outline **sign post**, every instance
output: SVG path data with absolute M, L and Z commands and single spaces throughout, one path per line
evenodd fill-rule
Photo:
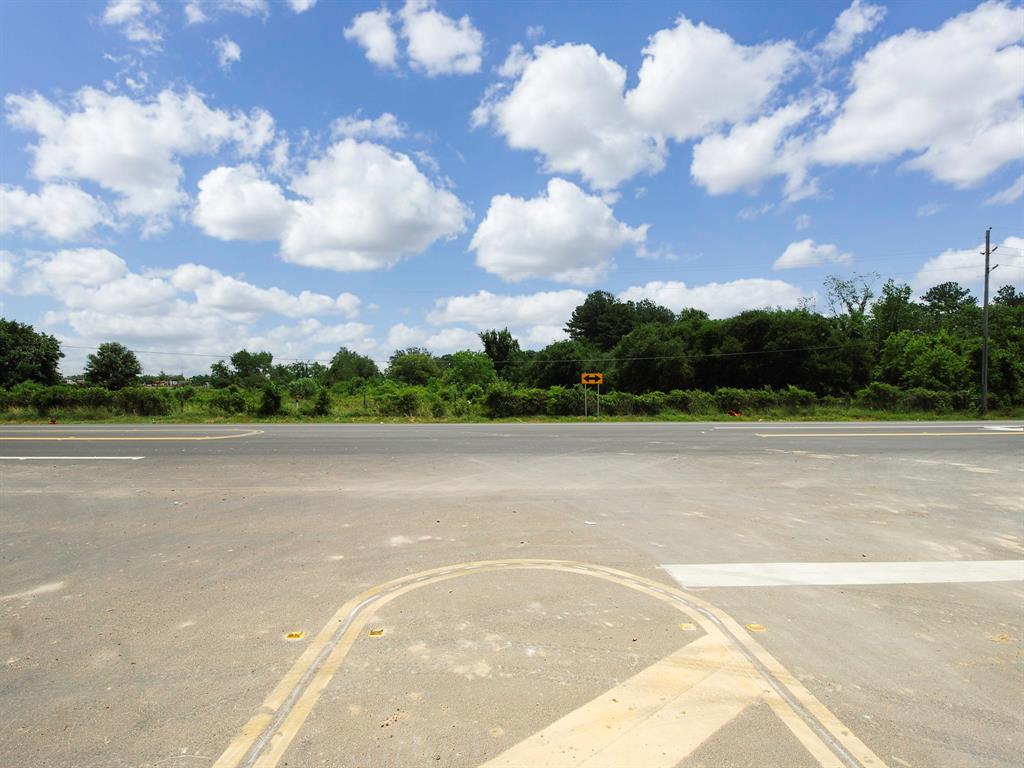
M 589 385 L 597 385 L 597 416 L 600 417 L 600 386 L 603 382 L 603 373 L 597 372 L 583 372 L 581 375 L 581 383 L 584 389 L 584 412 L 585 418 L 588 417 L 588 399 L 587 394 Z

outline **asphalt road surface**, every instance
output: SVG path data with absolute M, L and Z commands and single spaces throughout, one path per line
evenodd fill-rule
M 237 425 L 0 427 L 0 764 L 14 766 L 287 766 L 626 767 L 682 766 L 894 768 L 1020 766 L 1024 760 L 1024 430 L 1020 422 L 863 424 Z

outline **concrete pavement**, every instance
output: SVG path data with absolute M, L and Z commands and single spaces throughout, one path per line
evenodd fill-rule
M 430 765 L 779 765 L 1016 766 L 1024 749 L 1021 625 L 1024 585 L 1020 580 L 961 581 L 958 573 L 1024 558 L 1024 436 L 1017 423 L 916 423 L 906 424 L 708 424 L 80 426 L 0 427 L 0 753 L 25 766 L 228 765 Z M 758 581 L 758 563 L 863 565 L 853 583 L 801 583 L 790 567 L 787 585 L 679 584 L 667 565 L 744 564 Z M 935 563 L 930 580 L 909 584 L 883 563 Z M 379 586 L 408 576 L 416 586 L 395 596 Z M 342 611 L 359 594 L 373 597 L 360 611 Z M 560 562 L 559 568 L 523 566 L 543 560 Z M 465 573 L 453 565 L 489 562 Z M 417 575 L 449 568 L 444 579 Z

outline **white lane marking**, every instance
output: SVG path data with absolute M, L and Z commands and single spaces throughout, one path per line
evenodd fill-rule
M 146 458 L 142 456 L 0 456 L 0 460 L 33 461 L 136 461 Z
M 856 422 L 825 424 L 817 423 L 806 423 L 802 424 L 782 422 L 774 423 L 762 423 L 752 424 L 711 427 L 713 431 L 794 430 L 850 430 L 854 429 L 867 431 L 876 430 L 892 430 L 896 429 L 917 430 L 942 427 L 947 428 L 977 428 L 981 426 L 976 422 L 919 422 L 908 424 L 893 424 L 885 422 L 874 422 L 870 423 Z M 1020 427 L 983 426 L 987 429 L 1008 429 L 1012 431 L 1021 431 Z
M 1009 426 L 995 425 L 993 426 L 983 426 L 984 429 L 1000 431 L 1020 432 L 1024 432 L 1024 425 L 1018 426 Z
M 1024 560 L 997 560 L 989 561 L 863 562 L 683 564 L 667 564 L 661 566 L 675 581 L 685 588 L 706 587 L 811 586 L 846 585 L 1024 581 Z
M 65 584 L 61 581 L 52 583 L 44 584 L 22 592 L 0 596 L 0 602 L 4 602 L 14 600 L 32 597 L 40 594 L 44 594 L 58 591 L 64 588 Z

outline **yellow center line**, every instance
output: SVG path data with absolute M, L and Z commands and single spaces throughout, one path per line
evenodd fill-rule
M 213 768 L 234 768 L 244 762 L 246 768 L 272 768 L 278 764 L 373 614 L 390 601 L 421 587 L 475 573 L 514 569 L 547 570 L 590 576 L 631 588 L 680 610 L 702 628 L 717 650 L 706 661 L 720 670 L 726 665 L 734 672 L 714 678 L 716 682 L 697 696 L 721 701 L 721 681 L 727 677 L 757 681 L 758 693 L 822 767 L 866 765 L 882 768 L 886 765 L 794 677 L 730 617 L 706 601 L 656 581 L 611 568 L 570 561 L 542 560 L 493 560 L 447 566 L 405 576 L 371 588 L 348 601 L 332 617 L 219 758 Z M 743 710 L 735 700 L 732 705 L 693 717 L 690 743 L 697 743 L 726 722 L 725 713 Z M 650 726 L 655 730 L 637 732 L 662 742 L 659 716 Z M 746 702 L 746 695 L 737 689 L 731 694 Z M 694 702 L 687 698 L 682 704 L 693 706 Z M 677 698 L 686 692 L 676 690 Z
M 0 435 L 0 441 L 72 441 L 76 442 L 117 441 L 127 442 L 144 441 L 208 441 L 234 439 L 255 436 L 264 434 L 264 430 L 252 430 L 235 434 L 186 436 L 82 436 L 78 435 L 60 436 L 18 436 Z

